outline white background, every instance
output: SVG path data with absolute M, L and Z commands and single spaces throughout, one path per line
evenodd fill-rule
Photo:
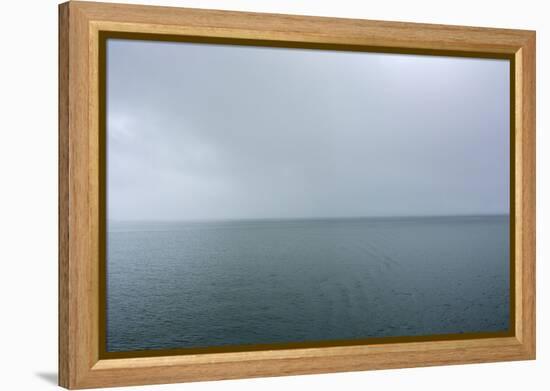
M 1 41 L 0 74 L 0 168 L 1 172 L 0 210 L 1 310 L 0 335 L 1 360 L 0 390 L 32 390 L 51 389 L 55 387 L 57 367 L 57 1 L 52 0 L 1 1 L 0 37 Z M 235 390 L 324 388 L 369 389 L 478 390 L 547 389 L 550 385 L 550 344 L 547 332 L 550 313 L 548 298 L 550 280 L 547 262 L 550 251 L 548 241 L 548 200 L 550 189 L 550 138 L 547 132 L 549 81 L 548 47 L 550 16 L 544 1 L 494 1 L 464 0 L 451 2 L 420 0 L 385 1 L 317 0 L 298 1 L 286 0 L 220 0 L 140 1 L 136 3 L 342 17 L 528 29 L 537 30 L 537 199 L 537 267 L 538 357 L 536 361 L 393 370 L 172 385 L 140 388 L 159 390 Z

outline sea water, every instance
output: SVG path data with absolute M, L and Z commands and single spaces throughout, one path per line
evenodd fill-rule
M 255 220 L 204 222 L 109 222 L 107 242 L 107 351 L 210 347 L 217 346 L 359 339 L 371 337 L 410 336 L 507 331 L 510 325 L 509 285 L 510 281 L 509 216 L 464 216 L 458 217 Z

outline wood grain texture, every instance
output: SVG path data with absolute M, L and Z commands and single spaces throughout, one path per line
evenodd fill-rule
M 105 29 L 117 31 L 137 31 L 170 34 L 188 34 L 214 37 L 218 36 L 308 42 L 339 43 L 388 47 L 458 50 L 484 52 L 514 53 L 524 44 L 526 36 L 524 31 L 500 29 L 377 21 L 320 17 L 208 10 L 117 4 L 75 2 L 91 19 L 103 22 L 109 22 Z
M 69 214 L 69 167 L 68 163 L 69 127 L 68 121 L 69 115 L 69 92 L 68 61 L 69 57 L 68 42 L 68 14 L 69 8 L 66 4 L 59 7 L 59 87 L 58 93 L 59 97 L 59 109 L 58 113 L 59 123 L 59 132 L 58 193 L 58 209 L 59 241 L 58 246 L 59 267 L 58 265 L 59 297 L 58 303 L 59 329 L 58 339 L 59 343 L 59 383 L 63 385 L 69 384 L 68 374 L 70 373 L 69 360 L 70 354 L 69 349 L 69 312 L 68 305 L 69 301 L 68 280 L 69 238 L 68 234 L 69 228 L 68 218 Z
M 59 383 L 66 388 L 84 388 L 314 373 L 530 359 L 535 356 L 535 33 L 530 31 L 312 17 L 80 2 L 68 2 L 59 7 L 59 334 Z M 303 43 L 348 45 L 379 50 L 394 49 L 412 52 L 448 51 L 473 55 L 506 55 L 514 58 L 515 68 L 514 114 L 515 138 L 515 272 L 516 328 L 514 337 L 461 340 L 257 351 L 140 358 L 99 359 L 99 225 L 99 174 L 100 170 L 98 61 L 99 31 L 131 32 Z
M 519 336 L 522 342 L 531 358 L 535 358 L 536 352 L 536 323 L 535 312 L 536 304 L 535 300 L 536 292 L 536 167 L 536 43 L 535 34 L 533 32 L 526 43 L 517 54 L 521 57 L 522 65 L 521 80 L 521 89 L 518 93 L 516 99 L 521 101 L 521 111 L 520 115 L 521 127 L 521 143 L 522 147 L 521 158 L 522 181 L 516 185 L 516 193 L 521 191 L 522 209 L 519 219 L 522 221 L 521 250 L 520 258 L 522 268 L 521 281 L 518 281 L 518 291 L 522 291 L 522 301 L 520 306 L 523 312 L 521 320 L 522 332 Z
M 90 164 L 95 160 L 89 153 L 89 138 L 95 134 L 88 121 L 92 113 L 88 102 L 90 82 L 88 73 L 89 45 L 89 23 L 79 8 L 69 3 L 60 5 L 60 96 L 60 232 L 60 272 L 59 276 L 60 324 L 60 353 L 59 384 L 72 389 L 89 373 L 90 368 L 98 361 L 94 354 L 97 350 L 97 344 L 94 340 L 94 331 L 97 325 L 94 321 L 97 310 L 93 304 L 97 302 L 94 296 L 94 286 L 97 286 L 97 276 L 92 272 L 98 260 L 93 257 L 93 237 L 90 212 L 90 200 L 97 197 L 92 193 Z

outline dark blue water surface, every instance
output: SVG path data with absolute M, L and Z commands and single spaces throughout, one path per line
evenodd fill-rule
M 506 331 L 509 325 L 509 216 L 471 216 L 465 217 L 234 221 L 184 223 L 108 222 L 107 255 L 107 351 L 121 351 L 331 340 L 391 336 L 411 336 L 456 333 Z

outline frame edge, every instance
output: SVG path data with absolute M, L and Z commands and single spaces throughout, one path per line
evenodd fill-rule
M 522 302 L 523 312 L 521 341 L 525 349 L 526 359 L 536 359 L 536 31 L 526 32 L 526 41 L 520 50 L 522 59 L 522 90 L 519 98 L 522 102 L 521 124 L 522 132 L 522 181 L 521 185 L 522 199 L 522 210 L 523 230 L 521 238 L 523 271 L 522 276 Z
M 58 5 L 58 115 L 58 225 L 58 297 L 58 385 L 67 388 L 71 385 L 69 322 L 69 17 L 70 4 L 66 2 Z

